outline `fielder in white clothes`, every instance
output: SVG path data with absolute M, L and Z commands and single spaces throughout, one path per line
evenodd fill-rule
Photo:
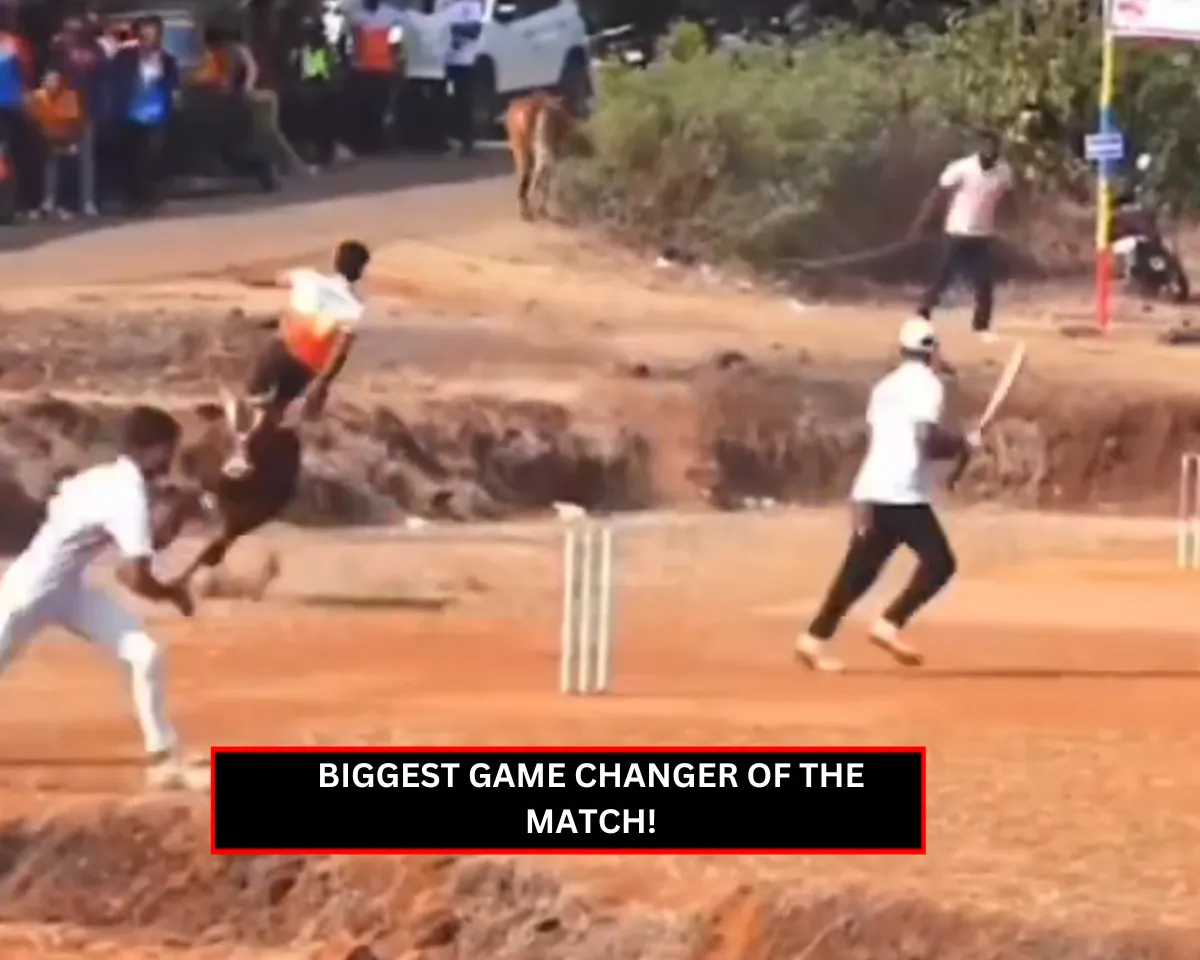
M 924 661 L 920 653 L 898 636 L 914 615 L 940 591 L 955 573 L 956 562 L 946 536 L 930 504 L 936 480 L 932 467 L 935 462 L 952 460 L 981 443 L 977 434 L 966 436 L 942 427 L 945 387 L 937 372 L 942 365 L 935 330 L 925 318 L 912 318 L 902 326 L 899 339 L 901 363 L 873 387 L 867 412 L 869 444 L 851 492 L 853 527 L 847 554 L 814 619 L 796 645 L 797 659 L 814 670 L 840 672 L 843 664 L 826 651 L 844 616 L 875 582 L 884 565 L 901 544 L 910 548 L 920 561 L 908 584 L 872 627 L 868 639 L 906 666 L 918 666 Z
M 111 545 L 121 556 L 117 579 L 128 589 L 148 600 L 171 603 L 187 616 L 194 610 L 186 588 L 158 581 L 150 567 L 156 546 L 147 484 L 168 472 L 180 435 L 180 424 L 169 414 L 153 407 L 137 407 L 129 413 L 123 428 L 122 455 L 114 461 L 84 471 L 64 481 L 48 505 L 45 520 L 26 549 L 0 579 L 0 673 L 6 669 L 43 627 L 58 625 L 109 653 L 129 667 L 133 702 L 146 753 L 153 762 L 148 776 L 153 786 L 189 786 L 184 767 L 175 761 L 176 738 L 165 713 L 162 654 L 138 617 L 123 607 L 113 596 L 85 582 L 86 568 Z M 162 539 L 173 538 L 179 529 L 159 530 Z
M 994 338 L 991 328 L 994 303 L 995 268 L 995 230 L 997 209 L 1003 199 L 1011 196 L 1014 180 L 1012 169 L 1002 158 L 999 138 L 992 133 L 983 134 L 977 152 L 952 162 L 942 172 L 937 186 L 924 203 L 913 227 L 914 235 L 921 231 L 938 203 L 947 203 L 944 231 L 944 252 L 937 272 L 921 301 L 917 313 L 928 320 L 946 290 L 956 277 L 961 276 L 973 286 L 975 302 L 972 326 L 987 341 Z

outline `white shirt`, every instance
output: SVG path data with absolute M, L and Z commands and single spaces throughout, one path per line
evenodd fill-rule
M 450 25 L 446 17 L 439 13 L 425 14 L 414 11 L 407 11 L 407 20 L 403 28 L 404 75 L 409 79 L 445 81 L 447 62 L 451 45 Z
M 138 466 L 126 456 L 114 461 L 88 469 L 62 482 L 48 505 L 46 518 L 28 547 L 13 563 L 4 579 L 3 590 L 6 600 L 34 601 L 60 587 L 76 585 L 86 569 L 108 546 L 114 545 L 126 559 L 150 558 L 154 553 L 149 500 L 145 479 Z
M 139 58 L 139 72 L 141 81 L 144 86 L 148 86 L 161 79 L 164 73 L 164 68 L 161 54 L 151 53 Z
M 870 435 L 868 448 L 852 488 L 851 498 L 854 502 L 884 504 L 919 504 L 929 502 L 933 487 L 928 461 L 920 447 L 918 434 L 922 425 L 940 423 L 946 394 L 944 384 L 927 364 L 916 361 L 905 361 L 876 384 L 871 393 L 867 414 Z
M 290 286 L 289 307 L 293 316 L 305 318 L 316 334 L 324 335 L 335 329 L 352 332 L 357 330 L 366 312 L 365 306 L 351 283 L 340 274 L 326 275 L 307 268 L 301 268 L 288 271 L 287 279 Z
M 477 0 L 454 0 L 446 7 L 449 26 L 477 24 L 481 26 L 484 18 L 484 6 Z M 452 33 L 449 51 L 447 55 L 447 63 L 454 66 L 472 66 L 477 58 L 481 38 L 477 37 L 470 40 L 455 38 Z
M 939 179 L 939 187 L 952 192 L 945 223 L 945 233 L 952 236 L 989 236 L 994 233 L 996 207 L 1001 197 L 1013 186 L 1013 175 L 1010 166 L 1000 159 L 990 170 L 984 170 L 976 154 L 953 161 L 944 170 Z

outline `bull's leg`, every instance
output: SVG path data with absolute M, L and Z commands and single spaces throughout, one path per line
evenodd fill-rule
M 195 575 L 201 567 L 216 567 L 222 563 L 230 547 L 237 538 L 222 530 L 211 538 L 179 575 L 175 578 L 175 582 L 186 586 Z
M 531 191 L 533 195 L 535 216 L 544 216 L 548 207 L 551 169 L 553 165 L 552 132 L 548 112 L 544 109 L 538 112 L 534 125 L 532 149 L 532 164 L 533 170 Z
M 545 216 L 549 205 L 549 201 L 551 174 L 551 164 L 546 160 L 539 158 L 535 165 L 532 188 L 534 216 L 541 217 Z
M 519 171 L 518 198 L 521 219 L 528 221 L 534 220 L 534 215 L 530 203 L 530 191 L 533 183 L 534 173 L 531 164 L 525 163 Z

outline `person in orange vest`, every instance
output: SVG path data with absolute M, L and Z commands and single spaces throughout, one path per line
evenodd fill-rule
M 403 29 L 405 17 L 397 8 L 382 5 L 380 0 L 362 0 L 362 6 L 348 13 L 347 20 L 351 30 L 352 52 L 351 70 L 346 87 L 348 115 L 354 118 L 353 141 L 356 152 L 378 151 L 383 147 L 385 118 L 398 76 L 397 55 L 393 41 L 397 28 Z
M 29 96 L 28 106 L 30 115 L 41 131 L 46 149 L 41 216 L 68 219 L 70 214 L 58 204 L 58 186 L 61 172 L 67 159 L 78 155 L 84 120 L 80 96 L 66 85 L 63 75 L 55 70 L 48 70 L 44 76 L 42 85 Z
M 62 40 L 54 52 L 53 66 L 62 71 L 63 79 L 72 92 L 78 95 L 82 116 L 82 122 L 77 151 L 78 199 L 80 212 L 85 216 L 97 216 L 97 154 L 99 126 L 103 116 L 103 80 L 108 57 L 98 42 L 94 28 L 81 17 L 69 17 L 64 21 Z
M 261 429 L 277 426 L 294 400 L 303 398 L 304 417 L 314 419 L 323 411 L 331 384 L 345 365 L 366 310 L 357 288 L 372 257 L 367 246 L 358 240 L 342 241 L 334 252 L 334 273 L 326 275 L 310 269 L 290 270 L 278 279 L 279 285 L 290 288 L 289 305 L 279 322 L 278 332 L 255 359 L 245 393 L 255 411 L 255 420 L 238 436 L 236 448 L 224 466 L 225 475 L 235 479 L 247 475 L 251 468 L 246 454 L 251 439 Z

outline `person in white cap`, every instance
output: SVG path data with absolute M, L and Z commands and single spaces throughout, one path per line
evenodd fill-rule
M 869 445 L 850 494 L 853 524 L 849 548 L 818 612 L 796 644 L 797 659 L 809 668 L 830 673 L 842 670 L 842 662 L 828 653 L 829 645 L 843 618 L 874 582 L 898 546 L 905 545 L 917 555 L 919 563 L 908 584 L 872 627 L 868 639 L 905 666 L 919 666 L 923 661 L 921 653 L 900 638 L 900 633 L 919 609 L 931 600 L 955 574 L 956 562 L 948 540 L 930 504 L 934 479 L 930 467 L 933 462 L 953 460 L 981 443 L 978 434 L 964 435 L 941 426 L 946 388 L 938 373 L 949 369 L 940 356 L 935 330 L 928 320 L 917 317 L 904 322 L 899 336 L 901 363 L 878 382 L 872 390 L 867 411 Z

